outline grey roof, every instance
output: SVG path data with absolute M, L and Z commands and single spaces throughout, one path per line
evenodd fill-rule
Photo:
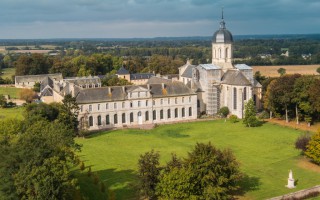
M 213 64 L 200 64 L 199 66 L 207 70 L 214 70 L 221 69 L 221 67 Z
M 148 79 L 149 79 L 153 76 L 155 75 L 151 73 L 137 73 L 135 74 L 130 74 L 130 79 L 133 80 Z
M 234 66 L 236 67 L 235 68 L 239 69 L 240 70 L 251 70 L 253 69 L 249 66 L 245 64 L 238 64 Z
M 67 77 L 64 79 L 66 82 L 73 83 L 76 85 L 94 84 L 101 84 L 101 79 L 97 76 L 90 76 L 86 77 Z
M 52 88 L 46 87 L 48 88 L 46 88 L 42 91 L 40 96 L 42 97 L 43 96 L 53 96 L 53 93 Z
M 181 76 L 183 77 L 192 78 L 192 69 L 196 67 L 195 65 L 188 65 L 185 70 Z
M 262 86 L 255 78 L 254 81 L 254 87 L 262 87 Z
M 222 84 L 234 85 L 243 86 L 251 85 L 251 82 L 243 75 L 241 71 L 237 70 L 229 70 L 223 75 L 222 80 Z
M 233 37 L 230 31 L 226 29 L 224 20 L 223 19 L 222 17 L 222 21 L 220 23 L 220 29 L 214 33 L 212 40 L 213 43 L 222 43 L 229 44 L 233 43 Z
M 148 85 L 130 86 L 117 86 L 97 88 L 81 89 L 76 96 L 77 102 L 81 104 L 86 103 L 106 102 L 119 101 L 123 101 L 128 99 L 128 92 L 138 87 L 141 87 L 146 89 L 150 88 L 150 92 L 154 98 L 158 98 L 172 96 L 177 96 L 195 94 L 194 92 L 182 83 L 178 82 L 174 82 L 167 84 L 152 84 Z M 164 94 L 164 89 L 166 91 Z
M 44 78 L 41 82 L 40 87 L 40 91 L 41 91 L 47 86 L 51 87 L 52 89 L 53 87 L 53 80 L 49 77 L 48 76 Z
M 130 74 L 128 70 L 127 70 L 122 66 L 117 72 L 116 74 L 121 75 Z
M 147 82 L 147 84 L 159 84 L 163 83 L 167 84 L 168 82 L 168 84 L 172 82 L 172 80 L 159 77 L 154 76 L 150 78 Z
M 15 79 L 16 83 L 29 82 L 40 82 L 38 83 L 42 82 L 42 80 L 46 77 L 51 77 L 49 78 L 54 79 L 58 81 L 62 80 L 63 78 L 61 73 L 56 73 L 58 74 L 47 74 L 33 75 L 17 76 L 15 76 Z

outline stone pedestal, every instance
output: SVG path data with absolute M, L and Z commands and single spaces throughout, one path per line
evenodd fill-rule
M 292 188 L 295 188 L 294 181 L 295 183 L 293 176 L 292 171 L 291 169 L 289 173 L 288 184 L 285 186 L 290 189 Z

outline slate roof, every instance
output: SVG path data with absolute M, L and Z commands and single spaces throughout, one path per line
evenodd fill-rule
M 117 72 L 116 74 L 121 75 L 130 74 L 128 70 L 127 70 L 122 66 Z
M 262 87 L 262 86 L 255 78 L 254 81 L 254 87 Z
M 99 77 L 97 76 L 89 76 L 87 77 L 66 77 L 64 80 L 70 83 L 74 83 L 76 85 L 94 84 L 101 84 L 101 81 Z
M 137 73 L 135 74 L 130 74 L 130 79 L 133 80 L 148 79 L 152 77 L 153 76 L 155 75 L 151 73 Z
M 170 79 L 167 79 L 159 77 L 154 76 L 150 78 L 147 82 L 147 84 L 159 84 L 163 83 L 168 84 L 172 82 Z
M 196 67 L 195 65 L 188 65 L 185 70 L 181 76 L 183 77 L 192 78 L 192 69 Z
M 41 97 L 44 96 L 53 96 L 53 93 L 52 88 L 47 87 L 47 88 L 44 89 L 41 93 Z
M 81 104 L 86 103 L 109 102 L 116 101 L 123 101 L 128 99 L 128 92 L 133 90 L 134 88 L 141 87 L 148 89 L 148 85 L 142 85 L 136 86 L 117 86 L 97 88 L 80 89 L 76 97 L 77 102 Z M 151 93 L 153 97 L 158 98 L 172 96 L 177 96 L 195 94 L 194 92 L 182 83 L 178 82 L 174 82 L 169 84 L 149 84 L 150 89 L 150 93 Z M 164 94 L 163 90 L 163 86 L 166 91 Z
M 234 66 L 236 67 L 235 68 L 239 69 L 240 70 L 251 70 L 253 69 L 249 66 L 245 64 L 238 64 Z
M 49 74 L 33 75 L 17 76 L 15 76 L 15 79 L 16 83 L 29 82 L 42 82 L 43 79 L 47 77 L 50 77 L 52 79 L 56 79 L 58 81 L 62 80 L 63 78 L 61 73 L 56 73 L 58 74 Z
M 213 64 L 200 64 L 199 66 L 207 70 L 214 70 L 221 69 L 221 67 Z
M 222 84 L 235 85 L 242 86 L 246 86 L 251 85 L 251 82 L 243 75 L 241 71 L 237 70 L 228 70 L 223 76 L 221 82 L 222 80 Z
M 49 77 L 48 76 L 44 78 L 41 82 L 40 87 L 40 91 L 41 91 L 47 86 L 51 87 L 52 89 L 53 87 L 53 80 Z

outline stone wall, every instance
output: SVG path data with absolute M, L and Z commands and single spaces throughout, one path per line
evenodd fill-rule
M 320 192 L 320 185 L 310 188 L 306 189 L 291 193 L 285 195 L 272 198 L 268 199 L 269 200 L 289 200 L 304 199 L 305 197 L 309 197 L 309 195 L 318 193 L 319 196 Z

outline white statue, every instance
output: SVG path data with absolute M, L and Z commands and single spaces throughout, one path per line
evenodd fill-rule
M 291 169 L 289 172 L 288 185 L 286 185 L 286 187 L 290 188 L 288 189 L 295 188 L 293 174 Z

